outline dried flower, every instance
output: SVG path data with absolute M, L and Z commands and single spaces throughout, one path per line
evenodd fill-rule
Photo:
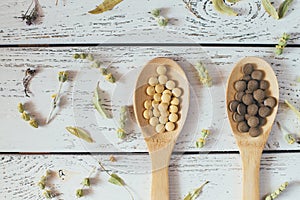
M 151 13 L 154 17 L 158 17 L 160 14 L 160 10 L 158 9 L 153 9 L 151 12 Z
M 194 190 L 195 191 L 189 192 L 190 193 L 186 196 L 185 196 L 184 200 L 195 200 L 200 194 L 201 193 L 204 186 L 210 182 L 208 181 L 207 181 L 204 183 L 199 187 Z
M 79 198 L 83 196 L 83 189 L 77 189 L 76 192 L 76 197 Z
M 80 54 L 76 53 L 73 55 L 74 60 L 75 59 L 79 59 L 80 58 Z
M 156 20 L 159 26 L 167 26 L 169 20 L 167 20 L 169 19 L 162 16 L 160 16 L 160 10 L 158 9 L 154 9 L 150 12 L 151 14 Z
M 109 159 L 111 162 L 116 162 L 117 161 L 115 157 L 112 155 L 111 155 Z
M 288 186 L 288 182 L 283 183 L 277 190 L 276 190 L 270 194 L 265 197 L 265 200 L 273 200 L 279 196 L 287 187 Z
M 83 183 L 82 181 L 83 186 L 88 186 L 89 188 L 90 184 L 90 179 L 88 178 L 84 178 Z
M 91 65 L 92 68 L 99 68 L 101 66 L 101 62 L 97 60 L 95 60 Z
M 29 122 L 30 125 L 35 128 L 38 128 L 38 123 L 35 119 L 31 119 Z
M 40 5 L 38 0 L 33 0 L 24 15 L 23 13 L 20 18 L 24 21 L 25 20 L 27 25 L 38 24 L 39 24 L 44 16 L 44 14 L 41 5 Z
M 199 63 L 196 63 L 195 67 L 198 72 L 199 78 L 201 83 L 206 86 L 209 87 L 213 86 L 212 85 L 212 79 L 209 74 L 207 69 L 204 66 L 202 62 L 197 62 Z
M 18 106 L 17 107 L 19 112 L 22 113 L 24 112 L 24 108 L 22 103 L 18 103 Z
M 284 49 L 287 45 L 287 39 L 288 41 L 290 37 L 291 36 L 286 33 L 283 33 L 282 37 L 279 39 L 278 45 L 276 45 L 275 55 L 276 53 L 276 55 L 280 55 L 282 54 Z
M 201 148 L 205 145 L 206 141 L 206 139 L 208 136 L 209 134 L 210 136 L 210 130 L 206 129 L 202 129 L 201 134 L 203 136 L 196 141 L 196 146 L 197 148 Z
M 44 190 L 44 192 L 43 193 L 46 198 L 49 199 L 53 198 L 54 196 L 51 192 L 50 190 Z

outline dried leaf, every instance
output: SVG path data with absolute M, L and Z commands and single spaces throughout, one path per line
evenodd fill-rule
M 270 2 L 269 0 L 262 0 L 262 4 L 266 12 L 274 18 L 276 19 L 280 19 L 279 18 L 278 14 L 275 8 Z
M 86 141 L 86 142 L 93 143 L 93 140 L 88 133 L 84 130 L 78 127 L 74 127 L 68 126 L 70 127 L 66 127 L 66 130 L 72 134 Z
M 125 182 L 116 174 L 112 173 L 110 176 L 110 179 L 108 181 L 113 184 L 121 186 L 124 186 L 125 184 Z
M 190 193 L 186 196 L 185 196 L 184 200 L 195 200 L 200 194 L 204 186 L 208 183 L 210 182 L 208 181 L 206 181 L 206 182 L 202 184 L 202 185 L 194 190 L 195 191 L 189 192 Z
M 293 1 L 294 0 L 285 0 L 285 1 L 281 3 L 279 8 L 278 13 L 279 18 L 283 18 L 288 10 L 290 5 Z
M 105 111 L 101 104 L 101 101 L 99 92 L 100 88 L 99 87 L 99 83 L 98 83 L 94 91 L 92 102 L 93 102 L 95 108 L 99 113 L 100 114 L 105 118 L 110 118 L 110 117 Z
M 212 79 L 209 74 L 207 69 L 204 67 L 203 63 L 199 62 L 197 64 L 196 62 L 195 68 L 197 69 L 199 76 L 200 82 L 204 85 L 208 87 L 211 87 L 212 85 Z
M 104 0 L 102 4 L 98 5 L 94 10 L 89 11 L 89 13 L 94 14 L 99 14 L 112 9 L 118 4 L 124 0 Z
M 221 13 L 224 14 L 231 16 L 237 16 L 238 14 L 230 7 L 225 4 L 223 0 L 212 0 L 213 5 L 216 10 Z

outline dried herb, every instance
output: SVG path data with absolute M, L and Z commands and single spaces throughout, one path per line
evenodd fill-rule
M 89 187 L 90 185 L 90 179 L 88 178 L 84 178 L 83 182 L 82 180 L 82 185 L 85 186 Z
M 38 126 L 38 122 L 25 111 L 24 106 L 22 103 L 18 103 L 17 110 L 18 108 L 18 110 L 21 114 L 21 118 L 26 121 L 29 121 L 29 123 L 32 127 L 37 128 L 38 128 L 39 124 Z
M 212 85 L 212 79 L 209 74 L 207 69 L 204 66 L 202 62 L 197 62 L 199 63 L 196 63 L 195 67 L 198 72 L 200 81 L 202 84 L 208 87 L 211 87 Z
M 287 10 L 288 12 L 289 7 L 293 1 L 294 0 L 284 0 L 280 5 L 279 9 L 278 10 L 278 14 L 279 18 L 283 18 L 286 14 Z
M 277 121 L 277 125 L 279 129 L 282 133 L 286 141 L 290 144 L 296 143 L 295 142 L 296 140 L 293 135 L 288 132 L 285 128 L 281 127 L 280 123 L 278 122 Z
M 79 198 L 83 196 L 83 189 L 77 189 L 76 192 L 76 197 Z
M 52 99 L 51 109 L 47 118 L 46 123 L 47 125 L 50 122 L 53 117 L 53 113 L 57 107 L 58 105 L 58 103 L 60 99 L 62 87 L 64 83 L 68 80 L 68 72 L 66 71 L 62 71 L 58 73 L 59 86 L 57 91 L 56 94 L 55 94 L 51 96 L 53 100 Z
M 122 106 L 120 110 L 119 126 L 119 128 L 117 130 L 118 138 L 123 139 L 126 137 L 125 125 L 127 120 L 127 110 L 126 106 Z
M 199 196 L 202 191 L 204 186 L 210 182 L 208 181 L 207 181 L 204 183 L 199 187 L 194 190 L 195 191 L 189 192 L 190 193 L 186 196 L 185 196 L 184 200 L 194 200 Z
M 111 155 L 109 159 L 111 162 L 116 162 L 117 161 L 115 157 L 112 155 Z
M 44 14 L 41 6 L 38 0 L 32 0 L 31 4 L 30 5 L 24 15 L 23 13 L 20 18 L 24 21 L 25 20 L 27 25 L 37 24 L 41 23 L 42 17 L 44 17 Z
M 269 0 L 263 0 L 261 1 L 264 8 L 266 12 L 274 18 L 277 19 L 279 19 L 279 16 L 275 8 L 271 3 Z
M 231 8 L 225 4 L 223 0 L 212 0 L 213 5 L 215 9 L 216 10 L 221 13 L 224 14 L 231 16 L 237 16 L 238 14 Z
M 110 74 L 106 68 L 100 68 L 100 72 L 101 72 L 104 77 L 105 75 L 105 79 L 110 82 L 113 83 L 115 83 L 115 78 L 112 74 L 111 72 Z
M 43 194 L 47 199 L 51 199 L 51 198 L 55 197 L 55 194 L 49 190 L 47 189 L 45 189 L 47 185 L 46 184 L 47 179 L 51 176 L 52 172 L 51 170 L 47 170 L 45 174 L 46 175 L 43 175 L 40 179 L 40 180 L 37 185 L 40 186 L 38 187 L 44 191 Z
M 277 190 L 276 190 L 270 194 L 265 197 L 265 200 L 273 200 L 279 196 L 287 187 L 288 186 L 288 182 L 283 183 Z
M 291 36 L 286 33 L 283 33 L 283 34 L 278 43 L 278 45 L 276 45 L 275 55 L 276 53 L 276 55 L 280 55 L 282 54 L 284 49 L 287 45 L 287 39 L 288 41 L 290 37 Z
M 159 26 L 167 26 L 169 20 L 167 20 L 169 19 L 162 16 L 160 16 L 160 11 L 159 9 L 155 9 L 150 12 L 151 14 L 156 20 Z
M 206 139 L 211 132 L 209 131 L 211 130 L 206 129 L 202 129 L 201 133 L 201 137 L 196 141 L 196 146 L 197 148 L 201 148 L 205 145 L 206 141 Z
M 68 126 L 70 127 L 66 127 L 66 130 L 70 133 L 76 136 L 77 137 L 82 139 L 86 141 L 87 142 L 91 143 L 95 142 L 93 140 L 88 133 L 84 130 L 78 127 L 74 127 Z
M 94 14 L 98 14 L 102 13 L 106 11 L 112 10 L 116 5 L 123 1 L 124 0 L 104 0 L 102 4 L 99 5 L 94 9 L 90 11 L 89 12 L 89 13 Z
M 101 115 L 105 118 L 111 118 L 106 112 L 104 108 L 102 107 L 99 91 L 100 90 L 99 86 L 99 82 L 98 81 L 96 88 L 95 88 L 92 101 L 95 108 L 99 113 Z
M 288 107 L 296 114 L 300 121 L 300 113 L 293 105 L 288 102 L 288 100 L 283 101 L 285 102 L 285 105 L 286 103 Z
M 81 181 L 82 187 L 82 188 L 76 190 L 76 197 L 79 198 L 83 196 L 84 196 L 84 188 L 86 187 L 90 187 L 91 185 L 89 176 L 90 178 L 91 176 L 95 171 L 95 167 L 90 173 L 88 177 L 83 179 L 82 183 Z
M 151 12 L 151 13 L 154 17 L 158 17 L 160 14 L 160 10 L 158 9 L 153 9 Z
M 112 183 L 112 184 L 124 187 L 124 188 L 129 194 L 132 200 L 134 200 L 133 196 L 128 188 L 127 188 L 125 183 L 123 179 L 118 176 L 117 174 L 113 173 L 112 174 L 107 171 L 104 167 L 101 162 L 98 162 L 100 166 L 106 173 L 110 178 L 109 178 L 108 182 Z
M 31 80 L 34 76 L 36 72 L 36 70 L 28 68 L 29 69 L 26 69 L 24 78 L 23 79 L 24 92 L 26 97 L 30 97 L 28 93 L 30 93 L 29 86 Z

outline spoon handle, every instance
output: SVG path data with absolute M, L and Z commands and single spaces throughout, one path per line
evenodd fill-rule
M 260 161 L 262 153 L 262 149 L 258 147 L 247 146 L 247 147 L 242 148 L 241 152 L 240 150 L 242 160 L 243 176 L 243 200 L 260 200 Z
M 152 183 L 151 196 L 151 200 L 169 200 L 169 184 L 168 171 L 168 167 L 164 167 L 164 168 L 153 171 L 152 172 Z

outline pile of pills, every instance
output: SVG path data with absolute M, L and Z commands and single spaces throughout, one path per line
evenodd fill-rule
M 272 113 L 272 109 L 276 106 L 277 102 L 275 98 L 270 96 L 267 96 L 267 92 L 269 87 L 269 81 L 263 80 L 264 76 L 263 71 L 255 69 L 253 64 L 248 63 L 242 67 L 243 77 L 239 80 L 234 83 L 234 88 L 236 91 L 235 95 L 235 99 L 229 103 L 229 109 L 233 114 L 232 116 L 234 121 L 237 122 L 237 128 L 239 132 L 249 132 L 249 136 L 255 137 L 259 136 L 262 132 L 261 128 L 266 122 L 266 117 Z
M 144 107 L 145 109 L 143 113 L 143 117 L 148 120 L 150 125 L 154 127 L 157 133 L 162 133 L 166 131 L 173 131 L 176 127 L 176 122 L 178 121 L 179 117 L 178 113 L 179 109 L 180 100 L 179 99 L 182 93 L 181 89 L 177 88 L 176 84 L 173 80 L 169 80 L 167 75 L 167 67 L 161 65 L 156 68 L 157 76 L 153 76 L 149 78 L 148 83 L 146 90 L 146 94 L 152 98 L 144 101 Z

